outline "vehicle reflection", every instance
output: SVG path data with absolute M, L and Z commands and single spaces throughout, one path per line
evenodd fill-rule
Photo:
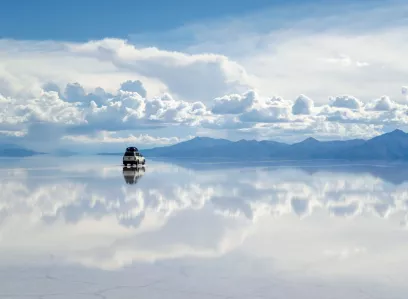
M 143 166 L 141 167 L 123 167 L 123 176 L 125 180 L 126 184 L 136 184 L 140 178 L 144 175 L 145 171 L 145 167 Z

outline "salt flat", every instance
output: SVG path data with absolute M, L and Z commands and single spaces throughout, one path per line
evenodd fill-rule
M 18 160 L 0 159 L 0 298 L 354 298 L 405 298 L 407 293 L 408 255 L 407 209 L 408 205 L 408 175 L 404 165 L 332 165 L 328 163 L 260 163 L 253 165 L 241 165 L 161 161 L 148 160 L 145 169 L 123 169 L 120 157 L 83 157 L 55 158 L 43 156 Z

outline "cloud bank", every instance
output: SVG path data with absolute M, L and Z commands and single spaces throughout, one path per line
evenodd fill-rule
M 333 139 L 343 129 L 371 127 L 374 131 L 367 136 L 379 134 L 384 126 L 405 127 L 408 122 L 408 106 L 393 101 L 385 96 L 365 103 L 351 96 L 341 96 L 330 98 L 328 104 L 317 106 L 313 100 L 303 95 L 299 96 L 295 102 L 278 97 L 267 98 L 259 96 L 254 89 L 242 94 L 232 94 L 217 98 L 207 104 L 203 102 L 191 102 L 174 99 L 170 94 L 146 99 L 136 92 L 119 90 L 114 94 L 109 94 L 100 88 L 87 94 L 79 84 L 68 84 L 66 94 L 81 95 L 76 97 L 64 97 L 57 91 L 42 91 L 38 97 L 25 99 L 8 97 L 0 97 L 0 104 L 2 108 L 1 129 L 11 134 L 36 138 L 43 132 L 35 127 L 54 127 L 58 129 L 62 139 L 81 140 L 78 136 L 103 132 L 111 134 L 123 131 L 146 129 L 152 130 L 172 126 L 185 126 L 195 128 L 206 128 L 214 130 L 249 130 L 256 135 L 267 129 L 280 129 L 282 133 L 301 131 L 310 135 L 319 134 L 317 127 L 326 127 L 326 134 L 332 134 Z M 357 132 L 350 131 L 349 137 L 363 137 Z M 128 138 L 136 135 L 130 134 Z
M 408 105 L 396 102 L 385 96 L 364 103 L 355 97 L 344 95 L 330 98 L 327 104 L 319 105 L 305 95 L 301 95 L 294 101 L 284 99 L 280 97 L 261 97 L 256 90 L 250 90 L 241 94 L 228 94 L 206 102 L 198 101 L 193 102 L 176 99 L 167 93 L 153 97 L 143 97 L 140 93 L 146 95 L 144 87 L 138 81 L 134 87 L 140 92 L 128 90 L 131 83 L 128 81 L 121 84 L 121 88 L 114 93 L 109 93 L 99 87 L 89 93 L 78 83 L 68 84 L 63 92 L 50 84 L 44 87 L 36 97 L 0 96 L 0 105 L 2 109 L 0 128 L 4 138 L 34 141 L 56 141 L 62 144 L 70 141 L 74 144 L 89 143 L 138 143 L 156 145 L 170 144 L 191 138 L 191 136 L 160 136 L 154 137 L 142 132 L 147 130 L 151 132 L 165 128 L 173 128 L 176 133 L 178 127 L 188 127 L 192 129 L 204 129 L 223 132 L 234 131 L 244 135 L 250 134 L 259 138 L 268 138 L 292 134 L 296 137 L 308 135 L 323 138 L 367 138 L 380 134 L 386 126 L 404 128 L 408 123 Z

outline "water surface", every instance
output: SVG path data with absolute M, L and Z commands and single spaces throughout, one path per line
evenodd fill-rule
M 0 159 L 0 298 L 406 298 L 408 266 L 408 187 L 408 169 L 405 165 L 321 163 L 311 162 L 259 163 L 254 165 L 148 161 L 145 169 L 123 168 L 119 157 L 79 157 L 65 158 L 36 157 L 20 160 Z

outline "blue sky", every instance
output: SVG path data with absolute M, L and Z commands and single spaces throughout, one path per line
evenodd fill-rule
M 292 22 L 294 18 L 307 17 L 307 14 L 314 15 L 320 12 L 326 14 L 335 11 L 338 15 L 348 11 L 344 9 L 345 3 L 352 3 L 366 7 L 372 7 L 384 1 L 364 1 L 336 0 L 330 1 L 316 0 L 312 1 L 290 0 L 285 1 L 277 0 L 253 0 L 249 1 L 231 0 L 211 0 L 169 1 L 165 0 L 143 1 L 121 0 L 78 0 L 64 1 L 42 0 L 33 1 L 29 0 L 4 0 L 2 4 L 2 12 L 0 20 L 1 36 L 5 38 L 36 40 L 55 40 L 86 41 L 90 39 L 100 39 L 108 37 L 126 38 L 130 35 L 136 34 L 153 34 L 181 27 L 193 23 L 204 23 L 219 19 L 239 17 L 267 11 L 269 15 L 275 19 L 280 16 L 279 23 L 287 21 Z M 304 7 L 309 4 L 314 8 L 305 11 Z M 276 23 L 272 18 L 268 23 Z
M 311 136 L 320 139 L 368 138 L 396 128 L 408 129 L 408 67 L 405 63 L 408 50 L 408 3 L 404 1 L 230 1 L 110 1 L 28 1 L 3 1 L 0 22 L 0 142 L 12 142 L 43 150 L 61 146 L 92 151 L 122 149 L 125 144 L 146 147 L 175 143 L 198 135 L 234 139 L 267 139 L 295 142 Z
M 228 16 L 236 16 L 262 10 L 267 7 L 301 3 L 299 0 L 280 1 L 276 0 L 257 0 L 245 1 L 227 0 L 221 1 L 215 0 L 199 1 L 195 0 L 187 1 L 176 1 L 158 0 L 152 1 L 112 0 L 78 0 L 64 1 L 42 0 L 33 1 L 29 0 L 4 0 L 2 4 L 2 15 L 0 22 L 3 37 L 22 39 L 30 39 L 43 40 L 47 39 L 83 41 L 108 37 L 126 38 L 130 34 L 137 34 L 147 32 L 158 32 L 183 26 L 183 24 Z

